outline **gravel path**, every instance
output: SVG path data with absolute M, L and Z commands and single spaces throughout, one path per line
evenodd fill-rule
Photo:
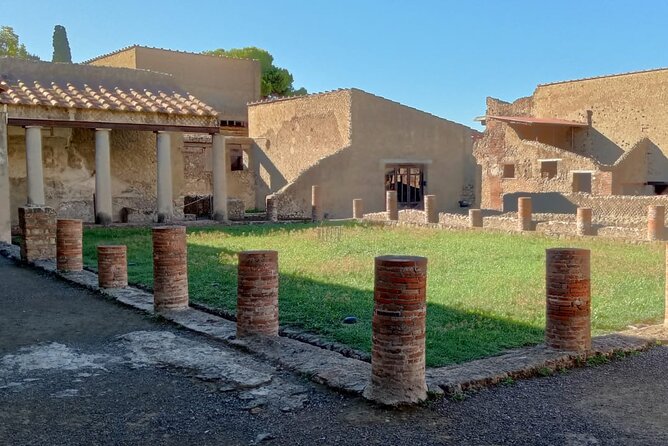
M 299 445 L 328 444 L 437 445 L 559 444 L 570 445 L 668 445 L 668 374 L 668 348 L 662 347 L 611 364 L 571 371 L 562 375 L 519 382 L 471 394 L 462 401 L 442 400 L 418 408 L 389 411 L 373 406 L 360 399 L 337 394 L 242 353 L 121 306 L 103 298 L 0 258 L 0 417 L 0 445 L 89 445 L 98 444 Z

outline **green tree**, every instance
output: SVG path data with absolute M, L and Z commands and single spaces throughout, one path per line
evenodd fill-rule
M 39 57 L 28 52 L 24 44 L 21 44 L 19 40 L 19 36 L 15 33 L 12 27 L 8 26 L 0 26 L 0 56 L 6 56 L 19 58 L 29 60 L 39 60 Z
M 290 96 L 307 94 L 306 88 L 295 89 L 293 85 L 294 80 L 292 75 L 287 69 L 278 67 L 273 64 L 273 56 L 266 50 L 255 47 L 246 47 L 227 50 L 221 48 L 214 50 L 203 52 L 206 54 L 224 57 L 250 59 L 254 59 L 259 61 L 261 66 L 261 93 L 263 97 L 276 96 Z
M 60 25 L 56 25 L 54 28 L 52 43 L 53 45 L 53 51 L 52 62 L 72 63 L 72 59 L 71 52 L 66 30 L 64 26 Z

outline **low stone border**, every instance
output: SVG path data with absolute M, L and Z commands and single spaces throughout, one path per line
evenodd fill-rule
M 599 356 L 611 357 L 617 354 L 644 350 L 656 345 L 658 341 L 668 342 L 668 329 L 662 325 L 647 327 L 593 338 L 593 350 L 585 354 L 555 351 L 543 345 L 514 349 L 500 355 L 449 366 L 427 369 L 426 375 L 429 392 L 434 396 L 459 392 L 494 385 L 508 379 L 526 378 L 561 369 L 576 367 L 586 362 L 588 358 Z M 361 395 L 371 376 L 371 366 L 369 362 L 345 356 L 337 352 L 283 336 L 276 338 L 258 338 L 236 339 L 236 323 L 222 317 L 190 307 L 184 310 L 160 312 L 160 316 L 183 327 L 210 337 L 263 358 L 288 370 L 302 374 L 314 381 L 347 393 Z M 99 289 L 97 274 L 88 270 L 64 273 L 56 272 L 55 261 L 37 261 L 33 266 L 69 282 L 99 293 L 123 304 L 150 314 L 155 314 L 153 307 L 153 295 L 149 292 L 133 287 L 118 289 Z M 0 243 L 0 254 L 20 263 L 19 247 Z

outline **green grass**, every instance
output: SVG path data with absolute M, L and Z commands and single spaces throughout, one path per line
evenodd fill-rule
M 542 342 L 545 321 L 544 280 L 545 248 L 561 246 L 583 247 L 592 249 L 592 325 L 595 333 L 618 330 L 636 322 L 658 322 L 663 315 L 663 247 L 658 244 L 633 245 L 609 240 L 590 238 L 580 241 L 562 241 L 534 234 L 530 236 L 484 232 L 442 230 L 426 228 L 389 228 L 347 224 L 338 229 L 320 229 L 306 224 L 195 228 L 188 229 L 190 300 L 234 311 L 236 300 L 236 252 L 252 249 L 274 249 L 279 251 L 281 323 L 300 327 L 362 350 L 370 351 L 373 301 L 373 258 L 383 254 L 406 254 L 428 256 L 427 364 L 433 366 L 465 361 L 498 353 L 504 349 Z M 84 262 L 91 267 L 96 265 L 95 247 L 99 244 L 118 243 L 128 245 L 129 281 L 149 286 L 153 285 L 150 229 L 87 229 L 84 238 Z M 353 325 L 342 324 L 341 319 L 349 315 L 358 316 L 359 322 Z

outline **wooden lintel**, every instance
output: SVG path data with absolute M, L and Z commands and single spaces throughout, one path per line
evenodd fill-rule
M 8 125 L 15 126 L 39 126 L 49 128 L 90 128 L 88 129 L 103 128 L 117 130 L 159 131 L 193 133 L 206 133 L 211 134 L 220 132 L 220 128 L 216 126 L 212 127 L 202 126 L 189 126 L 170 124 L 153 124 L 131 123 L 96 121 L 53 120 L 47 119 L 21 118 L 16 118 L 8 117 Z

